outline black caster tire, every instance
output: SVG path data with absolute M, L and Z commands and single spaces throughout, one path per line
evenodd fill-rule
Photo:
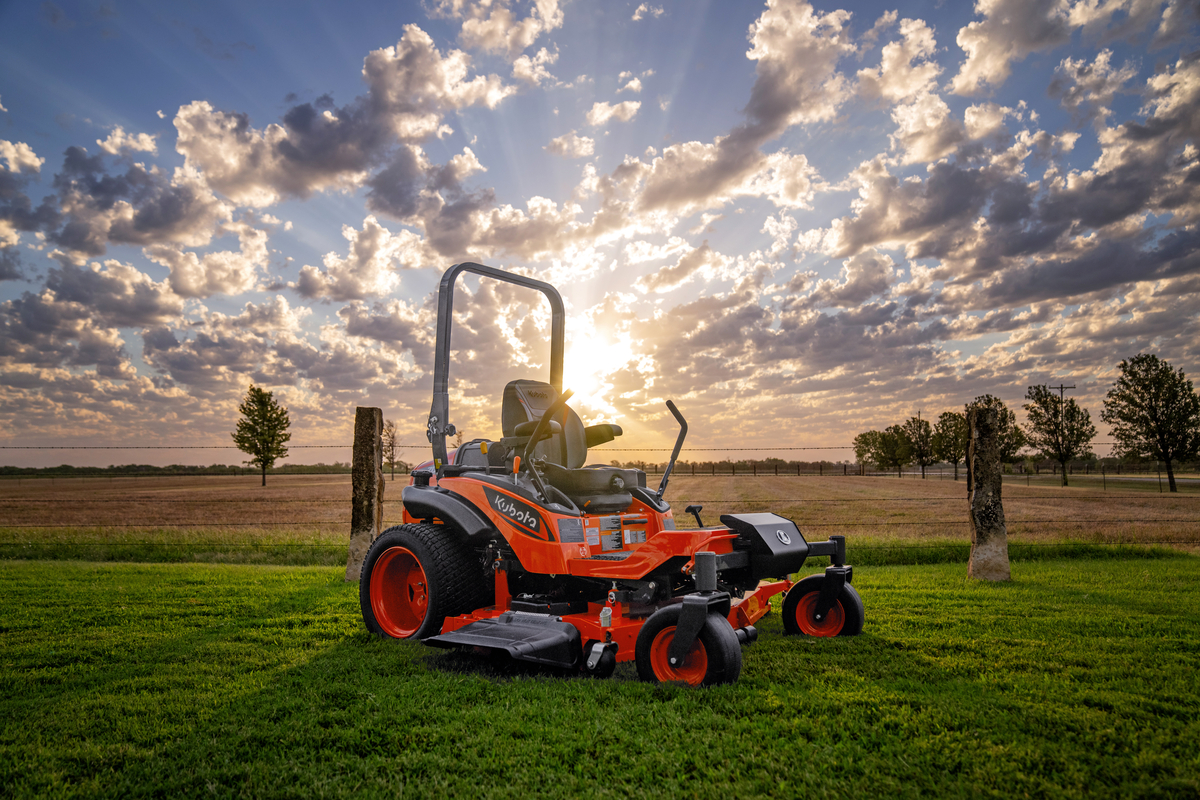
M 790 589 L 783 603 L 783 623 L 787 634 L 823 637 L 838 636 L 854 636 L 861 633 L 865 614 L 862 599 L 855 589 L 848 583 L 844 585 L 839 597 L 824 620 L 815 620 L 815 610 L 824 578 L 823 573 L 805 578 Z
M 681 665 L 670 665 L 668 654 L 682 610 L 682 605 L 672 605 L 659 609 L 646 622 L 639 633 L 635 648 L 635 660 L 640 680 L 655 683 L 680 683 L 692 686 L 708 686 L 735 682 L 739 677 L 742 664 L 742 652 L 736 634 L 726 618 L 709 613 L 692 648 Z

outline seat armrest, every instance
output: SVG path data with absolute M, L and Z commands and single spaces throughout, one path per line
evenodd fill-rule
M 532 435 L 538 424 L 537 419 L 517 424 L 513 430 L 513 437 L 528 437 Z M 547 436 L 562 433 L 562 426 L 557 420 L 551 420 L 548 424 Z
M 586 445 L 589 449 L 596 446 L 612 441 L 618 436 L 622 435 L 623 432 L 620 426 L 612 424 L 599 424 L 584 428 L 586 441 Z

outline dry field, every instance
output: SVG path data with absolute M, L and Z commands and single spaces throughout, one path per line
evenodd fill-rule
M 0 480 L 0 557 L 102 560 L 176 560 L 327 564 L 344 563 L 350 511 L 350 478 L 344 475 L 272 476 L 264 489 L 256 476 L 33 479 Z M 716 524 L 724 513 L 773 511 L 796 521 L 809 539 L 823 539 L 832 534 L 845 534 L 850 549 L 916 549 L 966 545 L 966 482 L 940 478 L 773 476 L 674 477 L 667 494 L 682 528 L 696 525 L 683 508 L 690 504 L 702 505 L 704 524 Z M 1005 508 L 1011 544 L 1037 546 L 1064 543 L 1115 544 L 1169 544 L 1176 548 L 1200 553 L 1200 482 L 1186 479 L 1179 494 L 1160 493 L 1155 479 L 1072 476 L 1072 487 L 1060 488 L 1050 476 L 1028 479 L 1017 475 L 1004 485 Z M 385 523 L 400 521 L 399 494 L 405 479 L 387 483 Z

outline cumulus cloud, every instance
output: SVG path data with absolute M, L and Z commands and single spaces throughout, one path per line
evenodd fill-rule
M 906 164 L 934 161 L 953 152 L 965 136 L 963 124 L 952 115 L 948 106 L 938 95 L 926 93 L 916 98 L 913 102 L 897 106 L 892 113 L 892 118 L 898 127 L 891 136 L 893 147 L 901 151 L 901 162 Z
M 48 241 L 81 256 L 99 255 L 105 252 L 108 243 L 145 245 L 167 243 L 189 246 L 203 246 L 209 242 L 217 225 L 229 219 L 231 209 L 216 197 L 199 174 L 188 166 L 178 167 L 170 177 L 155 167 L 147 168 L 140 164 L 127 165 L 123 173 L 113 174 L 108 171 L 102 155 L 89 156 L 84 148 L 72 147 L 66 151 L 62 168 L 54 177 L 63 224 L 48 234 Z
M 662 293 L 676 288 L 698 275 L 710 277 L 733 262 L 732 258 L 727 257 L 712 249 L 706 241 L 700 246 L 683 253 L 675 263 L 639 279 L 636 284 L 638 291 Z
M 175 293 L 183 297 L 203 298 L 216 294 L 237 295 L 258 288 L 260 272 L 265 271 L 268 260 L 267 233 L 244 222 L 223 224 L 220 232 L 237 234 L 240 246 L 238 251 L 217 251 L 200 254 L 174 246 L 161 244 L 145 248 L 146 257 L 170 269 L 170 284 Z
M 838 280 L 824 280 L 817 283 L 806 300 L 811 307 L 835 307 L 848 308 L 863 305 L 874 296 L 887 294 L 896 278 L 896 273 L 892 258 L 870 248 L 844 261 Z
M 540 85 L 544 82 L 556 82 L 555 77 L 548 71 L 547 66 L 556 62 L 558 58 L 558 52 L 551 53 L 543 46 L 533 58 L 523 54 L 514 61 L 512 73 L 514 78 L 535 86 Z
M 400 284 L 399 270 L 406 266 L 398 261 L 406 246 L 405 237 L 395 235 L 378 223 L 374 216 L 367 216 L 360 231 L 348 226 L 343 226 L 343 235 L 349 243 L 348 253 L 344 257 L 332 252 L 325 254 L 322 270 L 307 264 L 302 268 L 298 282 L 290 285 L 306 298 L 327 298 L 337 301 L 357 300 L 369 297 L 388 295 Z
M 642 85 L 640 79 L 636 77 L 631 77 L 625 85 L 618 89 L 618 93 L 627 91 L 635 93 L 640 93 L 642 90 Z
M 533 44 L 542 33 L 552 31 L 562 26 L 565 18 L 557 0 L 538 0 L 528 4 L 529 14 L 523 18 L 514 9 L 512 0 L 438 0 L 432 9 L 436 15 L 462 20 L 459 41 L 464 47 L 503 54 L 511 61 Z
M 956 42 L 968 55 L 950 86 L 956 94 L 971 95 L 1003 84 L 1011 72 L 1011 63 L 1022 60 L 1032 53 L 1051 50 L 1068 42 L 1073 31 L 1079 29 L 1095 37 L 1115 38 L 1138 34 L 1157 18 L 1162 0 L 1130 0 L 1058 2 L 1051 0 L 980 0 L 975 8 L 984 18 L 970 23 L 958 31 Z
M 442 123 L 446 112 L 477 105 L 493 108 L 516 90 L 495 75 L 468 77 L 470 58 L 460 50 L 441 55 L 430 36 L 415 25 L 406 25 L 401 39 L 395 46 L 374 50 L 364 59 L 363 74 L 369 93 L 338 109 L 328 97 L 291 107 L 282 120 L 261 130 L 251 127 L 247 115 L 216 110 L 206 101 L 197 101 L 182 107 L 174 118 L 178 134 L 177 148 L 212 187 L 239 204 L 260 207 L 272 204 L 287 196 L 304 197 L 323 189 L 349 189 L 362 185 L 396 142 L 415 144 L 450 130 Z
M 0 303 L 0 367 L 16 368 L 63 369 L 90 367 L 103 379 L 126 380 L 137 377 L 117 328 L 138 328 L 175 320 L 182 309 L 182 302 L 164 282 L 155 282 L 133 267 L 113 260 L 81 267 L 68 263 L 50 270 L 44 289 L 37 293 L 27 292 L 20 297 Z
M 552 139 L 545 149 L 551 153 L 569 158 L 579 158 L 593 155 L 595 141 L 588 137 L 579 137 L 573 129 L 568 133 Z
M 40 171 L 41 165 L 45 163 L 45 159 L 38 157 L 31 147 L 22 141 L 15 143 L 0 139 L 0 157 L 8 163 L 8 171 L 13 173 L 30 172 L 36 173 Z
M 631 18 L 634 22 L 650 17 L 661 17 L 665 12 L 661 6 L 653 6 L 648 3 L 641 3 L 636 9 Z
M 1129 63 L 1118 69 L 1111 65 L 1112 52 L 1106 49 L 1100 52 L 1090 65 L 1082 59 L 1066 58 L 1061 62 L 1049 87 L 1050 96 L 1061 97 L 1063 107 L 1069 110 L 1076 118 L 1088 121 L 1095 119 L 1103 122 L 1112 114 L 1111 105 L 1115 95 L 1124 91 L 1126 85 L 1136 74 L 1136 69 Z
M 115 126 L 105 140 L 95 140 L 102 150 L 112 155 L 118 155 L 125 151 L 139 151 L 157 155 L 157 145 L 154 136 L 146 133 L 126 134 L 122 126 Z
M 600 126 L 605 124 L 611 119 L 615 118 L 624 122 L 630 121 L 637 113 L 641 105 L 640 101 L 625 101 L 614 105 L 607 102 L 595 102 L 586 116 L 587 124 L 594 126 Z
M 933 31 L 924 21 L 905 18 L 900 24 L 902 40 L 891 42 L 883 47 L 880 65 L 874 68 L 861 69 L 857 74 L 859 94 L 867 99 L 881 99 L 891 103 L 900 102 L 931 90 L 941 70 L 940 66 L 932 59 L 937 49 Z

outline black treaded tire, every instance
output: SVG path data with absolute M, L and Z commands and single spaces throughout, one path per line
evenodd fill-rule
M 386 638 L 421 639 L 439 633 L 446 617 L 471 611 L 482 605 L 484 584 L 482 567 L 476 556 L 452 528 L 429 523 L 412 523 L 388 528 L 373 543 L 363 563 L 360 579 L 360 606 L 364 622 L 369 631 Z
M 682 605 L 677 604 L 661 608 L 649 617 L 640 630 L 635 647 L 635 660 L 640 680 L 655 683 L 681 683 L 693 686 L 707 686 L 737 682 L 742 665 L 742 651 L 736 635 L 727 619 L 717 614 L 709 613 L 692 650 L 680 668 L 672 668 L 666 656 L 682 611 Z
M 849 583 L 844 585 L 838 600 L 825 625 L 821 625 L 810 619 L 804 619 L 803 606 L 813 603 L 820 591 L 824 578 L 824 573 L 807 576 L 788 591 L 783 604 L 783 622 L 786 633 L 793 635 L 837 636 L 854 636 L 861 633 L 864 622 L 865 611 L 861 597 Z M 835 617 L 840 613 L 842 622 L 836 624 Z

